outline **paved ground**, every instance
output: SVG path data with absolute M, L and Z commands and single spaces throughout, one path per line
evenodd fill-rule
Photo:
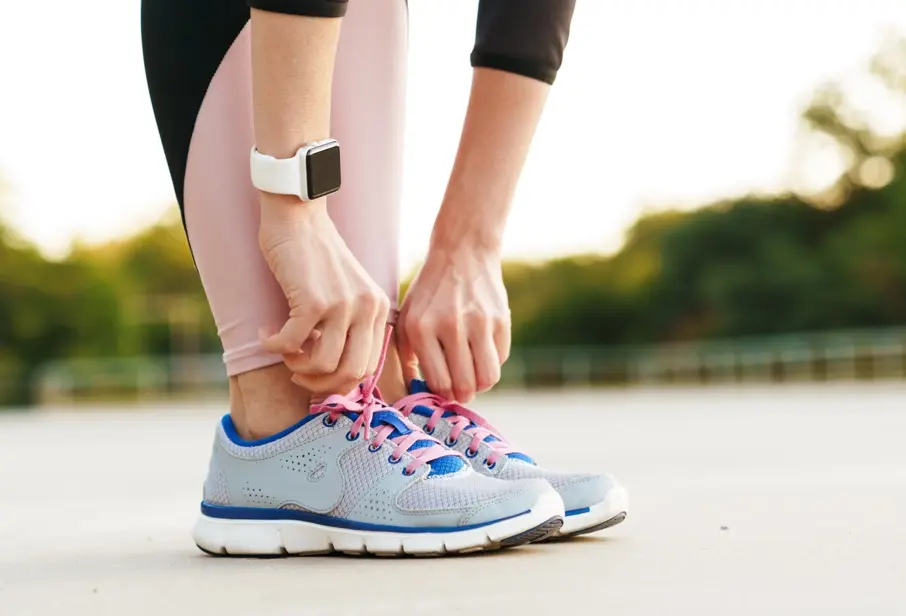
M 450 614 L 758 614 L 906 614 L 906 387 L 897 385 L 706 390 L 660 390 L 488 397 L 481 406 L 512 438 L 550 466 L 610 470 L 628 486 L 632 505 L 631 518 L 611 532 L 561 545 L 536 546 L 484 556 L 434 560 L 327 557 L 268 560 L 216 560 L 197 552 L 189 539 L 217 407 L 57 412 L 0 416 L 0 613 L 4 616 L 75 615 L 234 615 L 399 614 L 401 609 Z M 554 418 L 568 429 L 551 431 Z

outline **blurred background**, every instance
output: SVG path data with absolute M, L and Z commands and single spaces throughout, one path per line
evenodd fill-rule
M 906 374 L 906 11 L 899 0 L 784 1 L 646 0 L 631 2 L 580 1 L 565 61 L 518 193 L 506 241 L 506 281 L 513 313 L 513 356 L 505 368 L 502 387 L 536 387 L 903 379 Z M 0 406 L 177 400 L 226 395 L 220 345 L 185 241 L 145 87 L 139 36 L 139 3 L 99 0 L 87 22 L 79 5 L 61 2 L 54 20 L 44 18 L 44 3 L 8 4 L 0 27 Z M 409 117 L 402 267 L 409 277 L 422 257 L 453 158 L 468 91 L 475 2 L 411 2 Z

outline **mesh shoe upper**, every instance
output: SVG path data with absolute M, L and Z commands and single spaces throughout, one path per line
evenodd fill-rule
M 505 480 L 516 481 L 528 479 L 542 479 L 549 483 L 560 495 L 567 511 L 582 509 L 602 502 L 610 489 L 618 485 L 609 475 L 561 472 L 549 470 L 537 466 L 532 458 L 516 449 L 492 426 L 474 412 L 459 405 L 444 402 L 430 392 L 422 381 L 413 381 L 410 388 L 413 394 L 395 404 L 411 422 L 421 427 L 448 447 L 465 455 L 474 469 L 485 475 Z
M 370 438 L 364 438 L 364 429 L 352 438 L 358 414 L 346 412 L 313 414 L 280 435 L 262 441 L 246 442 L 237 436 L 228 416 L 218 425 L 208 476 L 204 486 L 204 501 L 210 504 L 235 507 L 288 508 L 358 522 L 400 527 L 451 527 L 492 522 L 528 512 L 542 494 L 552 491 L 547 483 L 537 478 L 526 478 L 516 484 L 479 475 L 462 462 L 462 457 L 449 451 L 407 474 L 407 468 L 424 448 L 436 446 L 438 442 L 424 434 L 395 411 L 382 410 L 374 414 Z M 394 454 L 402 438 L 409 438 L 410 446 L 395 460 Z M 377 446 L 381 424 L 388 426 L 394 429 L 384 428 L 385 439 Z

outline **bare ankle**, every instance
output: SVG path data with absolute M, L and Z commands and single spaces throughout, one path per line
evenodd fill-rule
M 241 390 L 239 386 L 238 376 L 231 376 L 229 379 L 229 389 L 230 415 L 235 423 L 243 422 L 245 415 L 245 408 L 242 397 Z
M 278 364 L 256 370 L 250 371 L 231 378 L 231 416 L 238 432 L 244 439 L 253 440 L 273 435 L 291 426 L 303 418 L 308 412 L 310 397 L 309 393 L 290 381 L 291 373 L 285 365 Z

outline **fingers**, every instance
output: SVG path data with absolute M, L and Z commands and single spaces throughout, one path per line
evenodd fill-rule
M 420 378 L 419 363 L 410 338 L 406 324 L 405 306 L 400 315 L 399 326 L 395 331 L 397 340 L 397 350 L 405 383 L 408 387 L 412 380 Z
M 493 325 L 493 339 L 497 354 L 499 366 L 501 366 L 506 362 L 509 357 L 511 348 L 511 322 L 509 318 L 499 318 L 494 320 Z
M 291 355 L 298 354 L 302 349 L 303 345 L 311 338 L 318 337 L 315 329 L 320 319 L 320 313 L 311 311 L 289 319 L 278 333 L 261 338 L 262 349 L 270 353 L 285 355 Z
M 462 318 L 457 316 L 442 322 L 438 336 L 443 349 L 446 363 L 452 383 L 452 399 L 462 403 L 468 403 L 473 398 L 476 391 L 475 365 L 469 345 L 468 333 Z
M 313 346 L 305 371 L 313 375 L 327 375 L 336 372 L 343 354 L 351 324 L 348 315 L 341 313 L 325 321 L 320 330 L 322 334 L 320 338 Z
M 503 319 L 493 319 L 481 314 L 463 316 L 458 314 L 445 319 L 435 327 L 429 322 L 415 320 L 411 315 L 406 315 L 400 333 L 400 357 L 406 379 L 417 378 L 419 366 L 431 389 L 442 396 L 463 403 L 469 402 L 477 392 L 489 390 L 500 380 L 501 356 L 508 357 L 510 344 L 510 332 L 508 324 Z
M 319 326 L 320 337 L 313 346 L 310 353 L 289 355 L 284 355 L 284 361 L 295 374 L 292 381 L 317 393 L 339 392 L 345 393 L 375 371 L 380 355 L 389 305 L 389 301 L 383 294 L 367 292 L 348 304 L 352 309 L 342 307 L 335 309 L 332 316 Z M 353 315 L 354 319 L 350 324 L 347 315 Z
M 371 333 L 370 354 L 366 352 L 367 362 L 365 375 L 373 375 L 376 371 L 382 349 L 386 326 L 386 314 L 382 317 L 380 316 L 376 317 L 371 325 Z
M 501 363 L 499 359 L 494 337 L 494 324 L 488 319 L 479 319 L 469 328 L 469 344 L 474 365 L 476 393 L 486 391 L 495 385 L 499 380 Z
M 374 345 L 373 336 L 373 324 L 360 321 L 350 327 L 343 352 L 342 358 L 336 370 L 320 383 L 322 387 L 330 391 L 348 391 L 352 389 L 362 381 L 368 370 L 370 351 Z
M 390 301 L 386 294 L 380 292 L 379 300 L 372 318 L 373 322 L 372 343 L 366 374 L 366 376 L 375 374 L 383 348 L 384 340 L 386 333 L 390 310 Z
M 436 393 L 448 399 L 454 399 L 453 386 L 444 351 L 438 338 L 435 328 L 423 320 L 416 319 L 410 313 L 404 322 L 405 334 L 404 348 L 401 352 L 401 357 L 407 357 L 403 364 L 405 371 L 407 364 L 411 366 L 418 365 L 430 389 Z M 417 363 L 413 360 L 417 357 Z
M 311 382 L 324 383 L 324 377 L 336 372 L 345 347 L 349 326 L 342 317 L 333 317 L 319 324 L 320 336 L 311 346 L 310 352 L 283 355 L 284 362 L 290 370 L 305 381 L 294 379 L 294 381 L 307 387 Z

